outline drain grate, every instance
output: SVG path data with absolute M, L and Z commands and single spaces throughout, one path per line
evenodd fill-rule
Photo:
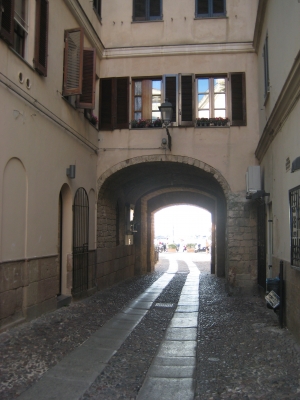
M 171 308 L 175 305 L 172 303 L 157 303 L 156 302 L 155 307 L 160 307 Z

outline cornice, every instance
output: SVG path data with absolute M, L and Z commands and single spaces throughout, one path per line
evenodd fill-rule
M 260 42 L 263 24 L 264 22 L 266 11 L 268 0 L 259 0 L 259 1 L 256 20 L 254 33 L 253 42 L 253 46 L 255 50 L 255 52 L 258 52 L 258 47 Z
M 260 163 L 273 140 L 282 127 L 291 112 L 300 98 L 300 50 L 295 59 L 294 63 L 277 100 L 259 141 L 255 154 Z
M 84 28 L 85 34 L 88 39 L 96 50 L 97 53 L 100 58 L 103 58 L 104 47 L 97 33 L 91 23 L 89 19 L 82 8 L 78 0 L 64 0 L 67 5 L 80 26 Z
M 154 46 L 115 48 L 108 48 L 104 50 L 103 58 L 107 59 L 122 58 L 164 56 L 188 55 L 209 54 L 216 54 L 220 53 L 224 54 L 239 53 L 254 53 L 252 42 L 239 42 L 237 43 L 222 43 L 200 44 L 195 45 L 191 44 L 183 45 Z

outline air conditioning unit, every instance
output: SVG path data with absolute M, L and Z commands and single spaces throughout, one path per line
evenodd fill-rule
M 249 166 L 247 171 L 246 174 L 246 197 L 247 199 L 251 199 L 254 193 L 261 192 L 261 181 L 260 166 Z

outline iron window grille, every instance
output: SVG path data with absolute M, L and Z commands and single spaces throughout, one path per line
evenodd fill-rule
M 290 213 L 290 222 L 291 244 L 291 265 L 293 266 L 300 267 L 300 186 L 298 186 L 289 191 Z

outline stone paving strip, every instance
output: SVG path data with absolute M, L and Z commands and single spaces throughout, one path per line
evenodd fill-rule
M 199 296 L 199 278 L 200 274 L 198 269 L 191 261 L 187 264 L 190 271 L 181 293 L 177 308 L 167 330 L 164 338 L 147 374 L 146 378 L 142 387 L 137 396 L 137 400 L 194 400 L 195 384 L 197 335 Z
M 157 297 L 173 278 L 174 274 L 168 270 L 143 293 L 130 303 L 123 311 L 112 318 L 79 347 L 66 356 L 54 367 L 47 371 L 37 383 L 19 396 L 20 400 L 30 400 L 34 399 L 45 400 L 52 400 L 56 399 L 71 400 L 79 399 L 103 370 L 110 359 L 117 351 L 122 344 L 148 311 Z M 170 271 L 176 270 L 175 265 L 171 265 Z

